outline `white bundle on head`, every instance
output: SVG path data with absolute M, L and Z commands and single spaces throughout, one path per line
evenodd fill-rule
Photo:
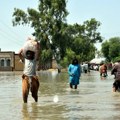
M 35 39 L 29 38 L 28 38 L 23 47 L 23 56 L 26 57 L 26 52 L 29 51 L 35 52 L 36 55 L 37 49 L 37 41 L 33 40 Z

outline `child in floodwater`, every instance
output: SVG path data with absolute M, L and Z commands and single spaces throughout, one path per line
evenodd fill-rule
M 73 59 L 72 64 L 69 65 L 68 70 L 69 78 L 69 82 L 70 88 L 73 88 L 73 85 L 76 90 L 77 88 L 78 83 L 79 85 L 79 81 L 81 74 L 81 67 L 78 63 L 78 61 L 75 57 L 75 59 Z

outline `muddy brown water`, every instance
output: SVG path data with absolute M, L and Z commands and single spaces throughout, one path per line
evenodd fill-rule
M 120 93 L 113 93 L 112 90 L 112 84 L 114 80 L 114 76 L 111 76 L 109 71 L 108 73 L 108 77 L 106 78 L 100 78 L 99 73 L 98 71 L 93 71 L 92 70 L 90 74 L 85 74 L 83 73 L 80 80 L 80 85 L 79 85 L 77 90 L 73 90 L 69 89 L 68 78 L 68 74 L 64 72 L 65 73 L 59 73 L 59 74 L 55 71 L 39 71 L 38 75 L 40 79 L 40 86 L 38 96 L 39 94 L 39 100 L 36 104 L 31 96 L 31 93 L 29 94 L 28 103 L 24 104 L 22 100 L 21 78 L 22 72 L 1 72 L 0 75 L 0 120 L 120 120 Z

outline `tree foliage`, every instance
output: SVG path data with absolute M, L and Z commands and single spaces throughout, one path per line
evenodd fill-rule
M 62 60 L 67 60 L 69 61 L 70 56 L 74 55 L 75 56 L 81 61 L 88 61 L 95 57 L 95 53 L 96 49 L 94 45 L 94 43 L 98 42 L 102 42 L 102 38 L 99 32 L 97 31 L 99 26 L 100 26 L 100 22 L 93 18 L 84 22 L 83 24 L 77 24 L 71 25 L 67 24 L 66 18 L 68 14 L 68 10 L 67 12 L 66 7 L 67 0 L 39 0 L 38 7 L 38 9 L 36 10 L 32 8 L 28 8 L 26 12 L 20 9 L 16 8 L 14 9 L 13 16 L 13 26 L 20 25 L 25 25 L 27 24 L 31 26 L 34 30 L 34 31 L 33 35 L 40 41 L 41 49 L 41 59 L 43 62 L 52 59 L 53 54 L 57 61 Z
M 96 48 L 95 48 L 94 44 L 97 42 L 102 42 L 102 38 L 99 32 L 97 31 L 99 26 L 100 26 L 100 22 L 96 21 L 95 18 L 93 18 L 91 19 L 86 21 L 82 24 L 77 24 L 77 23 L 73 25 L 69 25 L 67 26 L 65 32 L 66 30 L 66 37 L 68 34 L 67 40 L 66 40 L 68 44 L 67 43 L 67 48 L 69 48 L 73 51 L 75 52 L 76 56 L 79 56 L 80 61 L 89 61 L 95 57 Z
M 102 43 L 102 49 L 101 49 L 104 56 L 105 57 L 106 57 L 109 62 L 114 61 L 120 57 L 120 48 L 119 50 L 120 46 L 120 38 L 118 37 L 113 37 L 115 38 L 110 38 L 109 41 L 104 41 L 106 42 Z
M 27 12 L 24 11 L 20 9 L 16 8 L 14 9 L 13 18 L 13 26 L 20 25 L 20 24 L 24 25 L 26 24 L 30 24 L 33 29 L 34 27 L 34 31 L 35 30 L 33 34 L 39 41 L 40 39 L 41 44 L 41 48 L 42 50 L 47 49 L 52 49 L 55 55 L 58 55 L 55 53 L 59 52 L 57 50 L 59 49 L 60 51 L 60 42 L 63 42 L 61 38 L 62 38 L 62 29 L 64 28 L 63 23 L 66 22 L 66 19 L 65 19 L 68 14 L 67 10 L 66 9 L 66 0 L 39 0 L 38 10 L 37 10 L 30 8 L 27 9 Z

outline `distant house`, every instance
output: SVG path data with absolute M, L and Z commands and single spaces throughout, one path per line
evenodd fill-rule
M 18 54 L 14 54 L 16 53 L 11 51 L 7 51 L 3 52 L 5 51 L 0 51 L 0 71 L 18 71 L 23 70 L 23 64 L 19 62 L 19 59 Z
M 17 53 L 16 55 L 15 52 L 11 51 L 0 51 L 0 71 L 22 71 L 24 67 L 24 64 L 20 62 L 20 59 Z M 54 58 L 51 62 L 47 63 L 44 65 L 44 64 L 39 66 L 42 66 L 39 68 L 44 69 L 48 69 L 53 68 L 54 69 L 58 68 L 57 65 L 56 61 Z
M 5 51 L 7 52 L 0 52 L 0 71 L 13 71 L 14 69 L 14 54 L 16 53 L 12 52 L 8 51 L 9 52 Z

